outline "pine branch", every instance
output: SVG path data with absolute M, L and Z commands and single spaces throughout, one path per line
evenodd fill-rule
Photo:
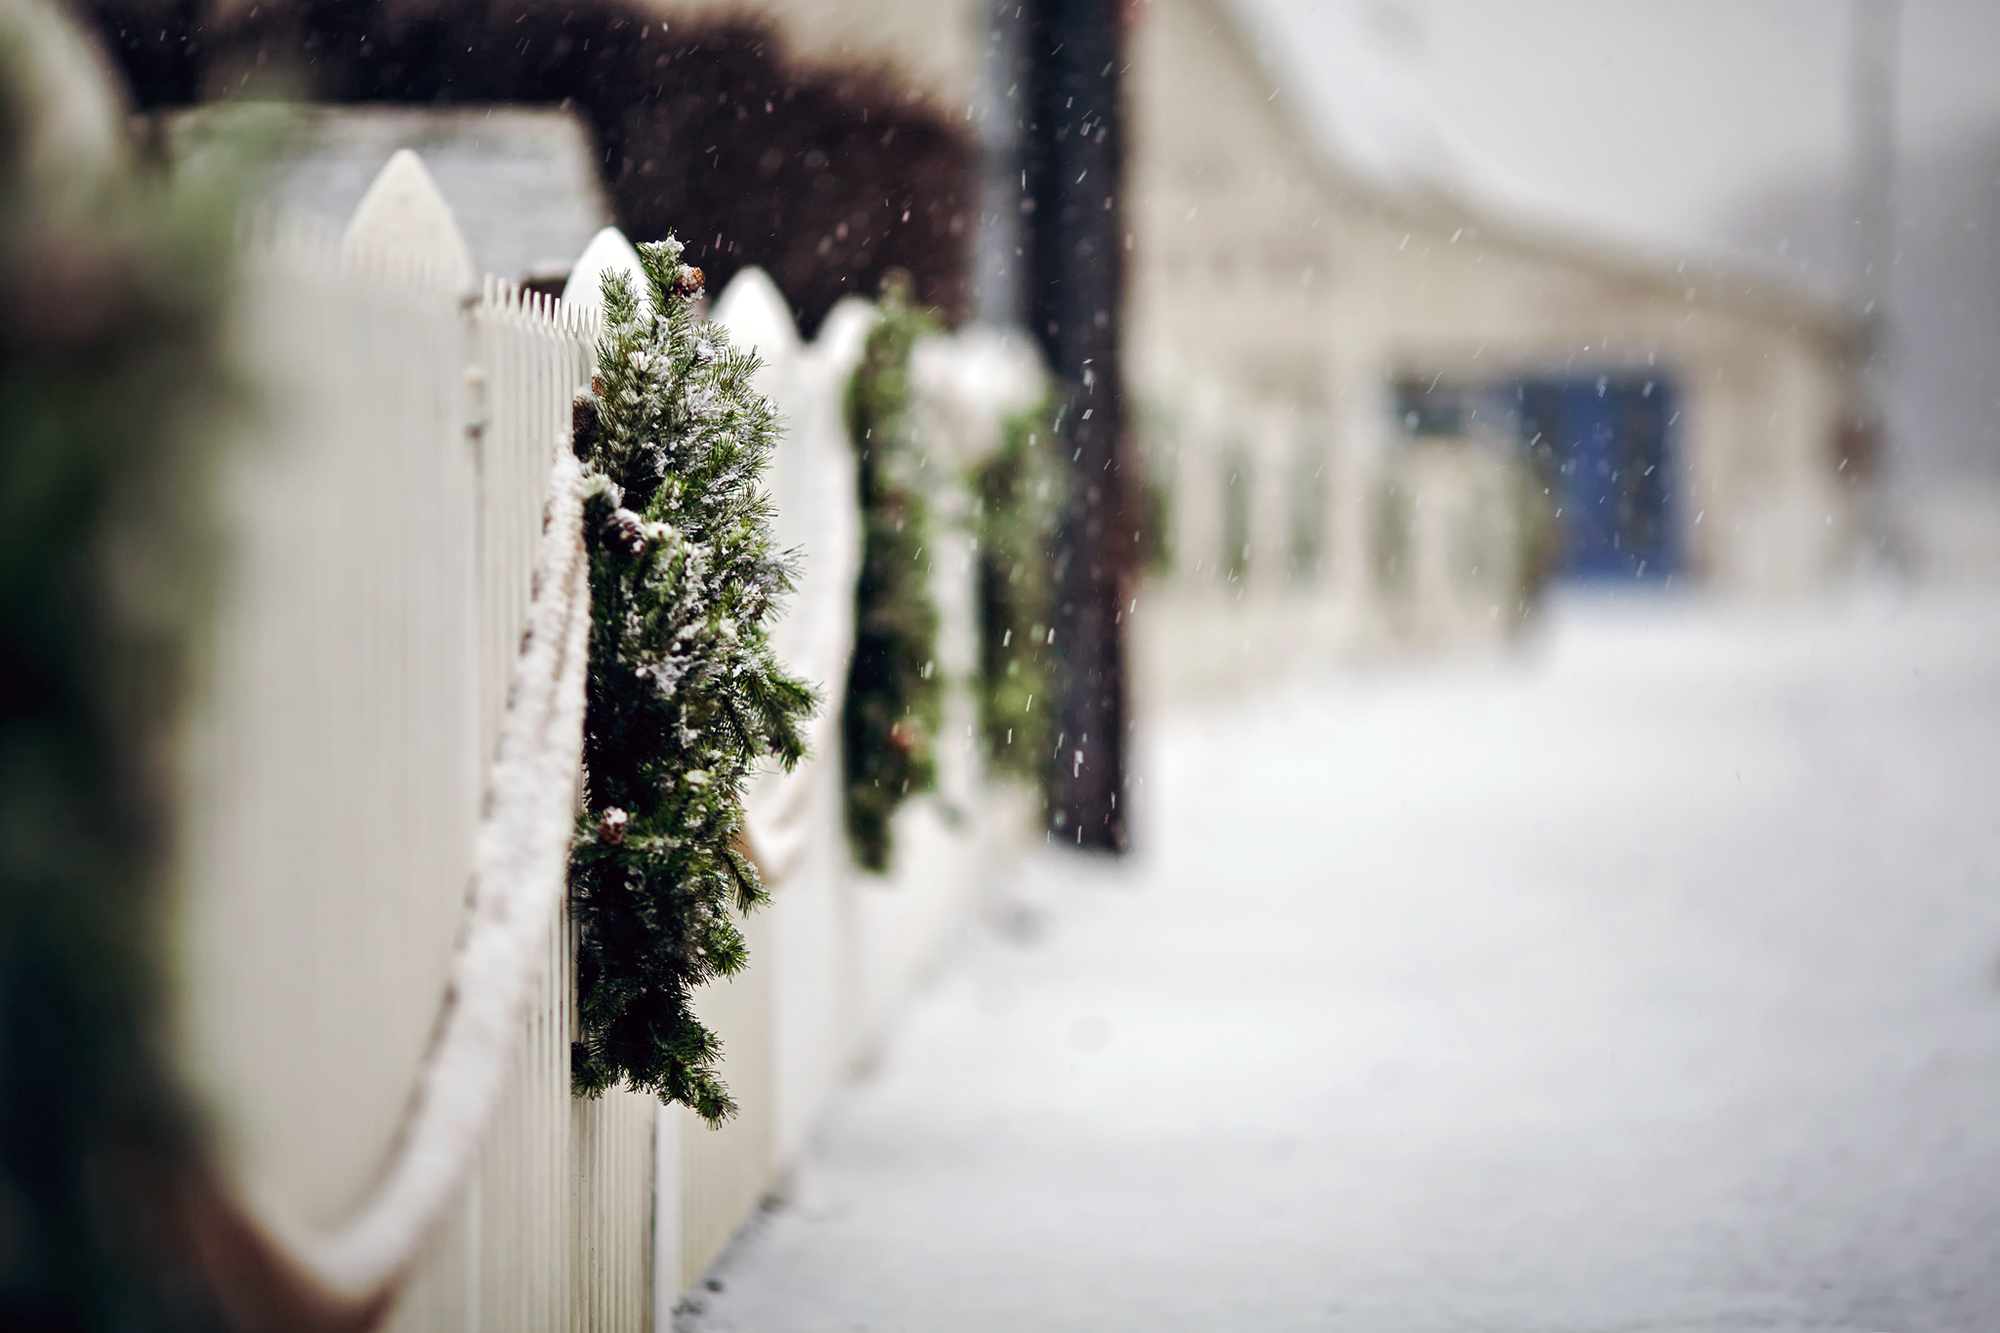
M 1067 493 L 1068 476 L 1055 452 L 1056 407 L 1051 402 L 1016 416 L 1005 424 L 1001 447 L 975 470 L 972 483 L 978 500 L 978 596 L 980 639 L 979 712 L 989 767 L 1042 790 L 1053 746 L 1056 714 L 1054 659 L 1047 637 L 1053 622 L 1054 581 L 1052 559 L 1057 520 Z
M 887 870 L 892 851 L 892 818 L 907 796 L 933 789 L 936 777 L 932 743 L 941 723 L 941 682 L 936 667 L 938 616 L 929 588 L 928 507 L 918 478 L 923 461 L 911 406 L 909 360 L 916 340 L 935 326 L 927 315 L 910 307 L 906 283 L 885 286 L 882 313 L 848 388 L 846 420 L 857 455 L 857 484 L 864 529 L 863 559 L 856 589 L 856 635 L 842 715 L 846 827 L 858 863 L 877 872 Z
M 621 1082 L 690 1107 L 714 1126 L 737 1109 L 715 1070 L 720 1044 L 689 1007 L 696 987 L 741 972 L 748 953 L 731 913 L 746 913 L 766 901 L 755 867 L 739 850 L 745 785 L 755 765 L 769 756 L 790 769 L 806 752 L 802 724 L 817 705 L 816 692 L 781 669 L 768 643 L 769 624 L 794 582 L 794 569 L 771 538 L 772 507 L 758 484 L 778 435 L 777 413 L 752 387 L 757 358 L 730 348 L 723 331 L 694 317 L 701 272 L 681 264 L 681 246 L 672 239 L 639 247 L 651 305 L 645 308 L 623 274 L 605 277 L 606 322 L 593 389 L 594 429 L 583 429 L 591 486 L 584 519 L 591 564 L 592 620 L 585 745 L 589 798 L 573 844 L 570 878 L 573 909 L 581 925 L 578 1000 L 584 1032 L 572 1058 L 576 1090 L 591 1096 Z

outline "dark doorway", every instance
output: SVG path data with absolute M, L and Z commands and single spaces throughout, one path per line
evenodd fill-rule
M 1663 580 L 1678 569 L 1680 553 L 1673 520 L 1675 497 L 1671 481 L 1678 396 L 1665 376 L 1649 372 L 1522 380 L 1516 390 L 1521 439 L 1557 509 L 1561 573 L 1577 580 Z

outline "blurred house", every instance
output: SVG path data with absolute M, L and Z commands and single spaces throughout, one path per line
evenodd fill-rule
M 1170 496 L 1172 572 L 1149 592 L 1181 673 L 1224 668 L 1190 662 L 1185 638 L 1228 644 L 1236 658 L 1271 663 L 1405 637 L 1462 636 L 1474 623 L 1513 624 L 1537 565 L 1574 580 L 1662 585 L 1685 580 L 1762 595 L 1808 589 L 1841 565 L 1855 525 L 1848 420 L 1850 325 L 1840 306 L 1766 279 L 1719 276 L 1706 266 L 1656 262 L 1572 230 L 1493 180 L 1358 24 L 1354 45 L 1311 54 L 1341 64 L 1340 101 L 1309 105 L 1292 97 L 1262 53 L 1250 12 L 1229 0 L 1158 0 L 1135 9 L 1127 87 L 1132 149 L 1125 200 L 1132 260 L 1127 354 L 1143 444 Z M 947 108 L 1004 123 L 1012 104 L 1005 61 L 991 59 L 996 0 L 913 6 L 886 0 L 775 0 L 762 6 L 801 53 L 890 58 Z M 1186 636 L 1186 616 L 1205 603 L 1224 603 L 1241 633 Z M 985 221 L 1004 262 L 1005 197 L 989 200 Z
M 1517 621 L 1538 571 L 1601 584 L 1665 585 L 1682 579 L 1764 596 L 1808 589 L 1841 567 L 1856 521 L 1854 477 L 1866 460 L 1843 458 L 1851 391 L 1849 323 L 1840 307 L 1770 281 L 1716 276 L 1704 266 L 1652 262 L 1574 233 L 1513 193 L 1474 157 L 1358 27 L 1354 46 L 1312 54 L 1340 63 L 1340 101 L 1309 107 L 1288 98 L 1243 12 L 1223 0 L 1158 0 L 1133 34 L 1130 92 L 1135 148 L 1128 194 L 1135 257 L 1130 329 L 1133 382 L 1153 400 L 1176 506 L 1176 573 L 1139 632 L 1172 637 L 1139 655 L 1182 682 L 1401 636 L 1452 637 Z M 1187 618 L 1203 601 L 1228 603 L 1233 634 L 1186 635 Z M 1190 661 L 1189 640 L 1236 661 Z

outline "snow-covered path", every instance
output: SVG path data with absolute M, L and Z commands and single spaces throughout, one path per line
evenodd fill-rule
M 1510 661 L 1351 677 L 1173 720 L 1148 735 L 1138 807 L 1145 850 L 1116 871 L 1062 856 L 1038 864 L 911 1009 L 874 1075 L 842 1098 L 789 1193 L 726 1257 L 684 1324 L 714 1333 L 1198 1330 L 1889 1330 L 2000 1329 L 2000 601 L 1862 601 L 1780 615 L 1693 605 L 1570 605 L 1539 650 Z

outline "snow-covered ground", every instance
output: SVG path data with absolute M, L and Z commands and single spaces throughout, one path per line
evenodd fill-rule
M 1779 613 L 1691 603 L 1577 602 L 1560 607 L 1543 642 L 1512 660 L 1354 675 L 1162 722 L 1145 735 L 1139 854 L 1117 869 L 1066 856 L 1035 864 L 911 1009 L 876 1071 L 844 1095 L 780 1204 L 757 1221 L 696 1293 L 683 1325 L 710 1333 L 1206 1330 L 1989 1330 L 2000 1326 L 2000 601 L 1854 599 Z

